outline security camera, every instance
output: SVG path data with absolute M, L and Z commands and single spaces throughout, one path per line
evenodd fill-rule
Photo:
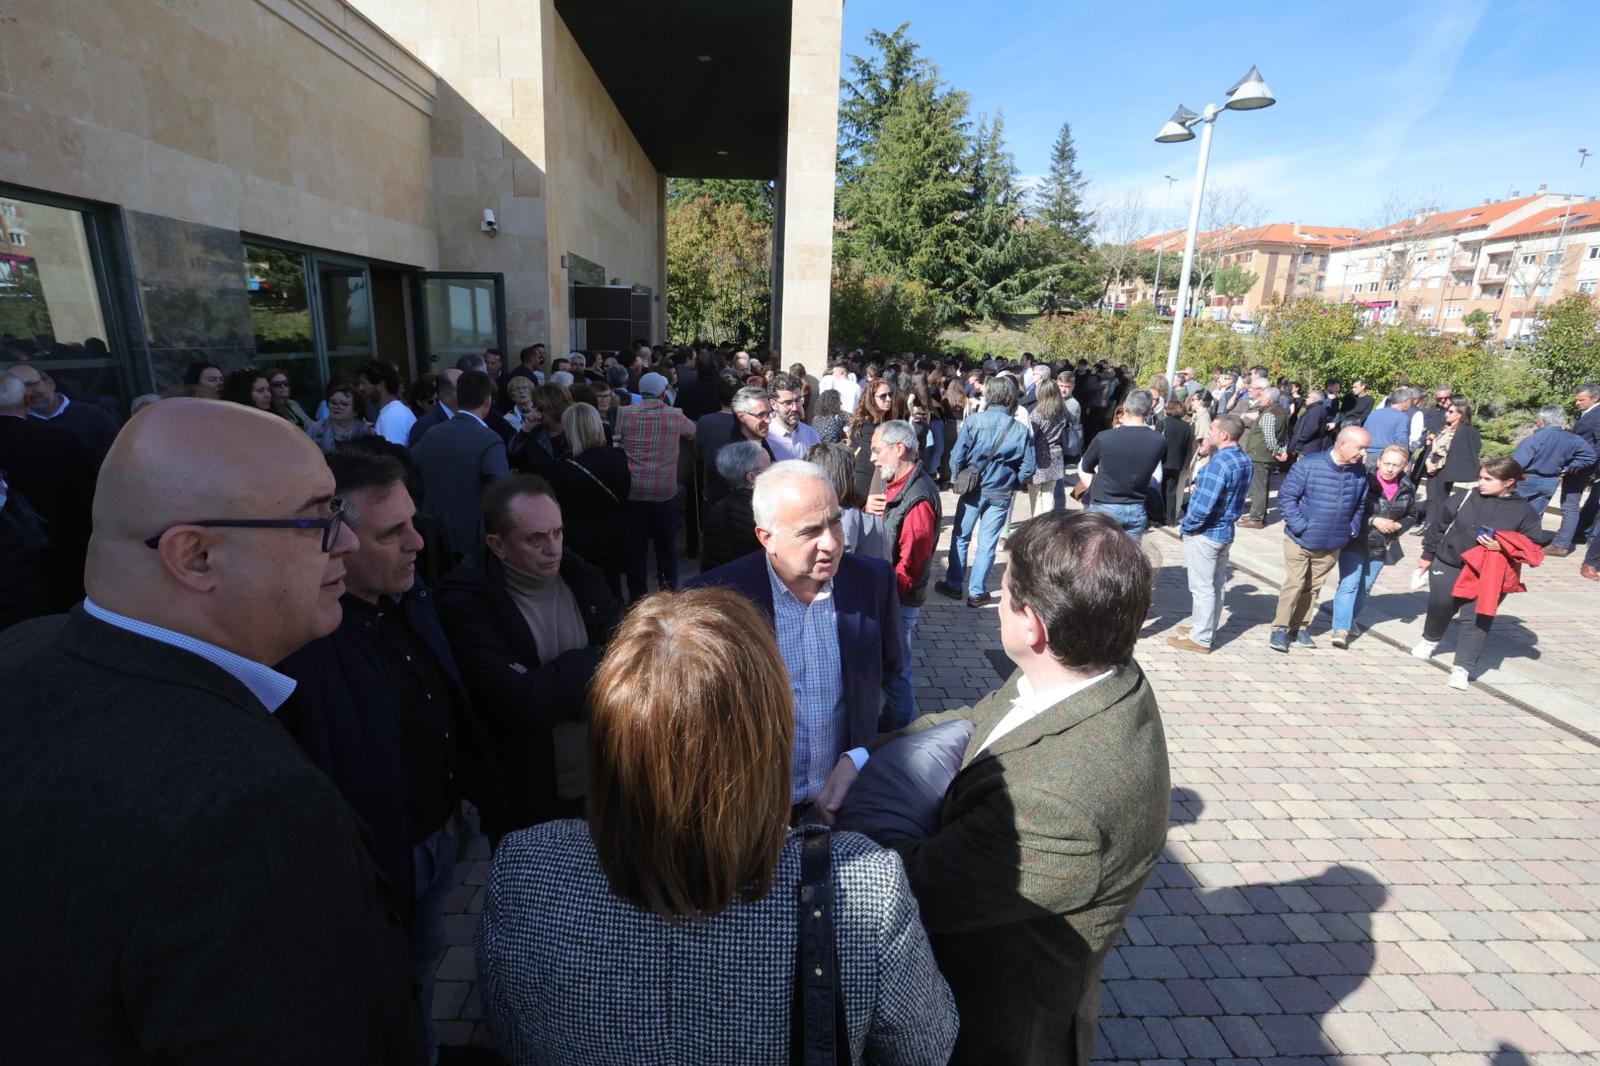
M 481 231 L 492 237 L 497 236 L 498 230 L 498 225 L 494 211 L 491 209 L 484 209 L 482 221 L 480 227 Z

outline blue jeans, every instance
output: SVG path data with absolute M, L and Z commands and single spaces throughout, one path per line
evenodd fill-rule
M 632 530 L 632 539 L 627 568 L 628 593 L 630 600 L 638 600 L 647 594 L 647 564 L 650 545 L 655 544 L 656 569 L 664 588 L 676 589 L 678 584 L 678 567 L 675 549 L 679 504 L 676 497 L 671 500 L 655 502 L 631 500 L 628 505 Z
M 913 633 L 920 613 L 920 607 L 901 604 L 899 608 L 903 627 L 902 642 L 903 666 L 899 674 L 887 676 L 884 681 L 885 708 L 878 727 L 880 733 L 892 732 L 908 725 L 918 717 L 912 673 L 912 658 Z
M 1385 563 L 1381 556 L 1368 557 L 1363 552 L 1345 549 L 1338 558 L 1339 581 L 1332 607 L 1331 631 L 1348 633 L 1367 602 L 1372 588 Z
M 445 904 L 455 882 L 454 872 L 460 845 L 460 816 L 453 816 L 447 825 L 413 847 L 414 913 L 410 936 L 411 955 L 425 1024 L 430 1064 L 438 1059 L 437 1035 L 431 1012 L 437 969 L 447 949 L 443 923 Z
M 1561 478 L 1527 475 L 1520 484 L 1520 491 L 1542 522 L 1547 506 L 1560 485 Z
M 1145 504 L 1129 504 L 1091 503 L 1087 509 L 1107 514 L 1114 519 L 1130 537 L 1137 541 L 1141 539 L 1149 524 L 1148 512 Z
M 1012 499 L 1009 494 L 1004 497 L 963 497 L 958 501 L 945 581 L 947 585 L 960 589 L 966 571 L 966 558 L 973 531 L 977 528 L 977 550 L 967 587 L 969 596 L 979 596 L 985 593 L 988 576 L 993 564 L 1000 536 L 1005 529 Z
M 1580 507 L 1585 489 L 1595 480 L 1591 469 L 1564 475 L 1561 481 L 1561 525 L 1552 543 L 1564 547 L 1571 548 L 1581 532 L 1587 532 L 1587 526 L 1593 526 L 1596 497 L 1600 495 L 1600 487 L 1590 494 L 1589 506 Z M 1582 511 L 1589 511 L 1589 521 L 1586 525 L 1582 520 Z
M 929 424 L 929 442 L 922 454 L 922 466 L 937 482 L 939 467 L 945 448 L 945 425 L 943 419 L 934 419 Z

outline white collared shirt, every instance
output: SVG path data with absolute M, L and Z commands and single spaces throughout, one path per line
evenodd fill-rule
M 458 415 L 464 414 L 476 421 L 485 428 L 488 428 L 486 421 L 471 411 L 463 410 L 455 413 Z M 452 419 L 456 416 L 451 415 Z
M 70 404 L 70 399 L 63 394 L 58 393 L 57 395 L 61 402 L 56 410 L 47 414 L 29 408 L 29 416 L 42 420 L 48 420 L 56 418 L 65 412 Z
M 298 682 L 265 665 L 243 657 L 209 642 L 107 610 L 86 597 L 83 602 L 85 612 L 100 621 L 143 637 L 163 643 L 198 656 L 227 672 L 247 688 L 263 705 L 269 713 L 275 713 L 294 691 Z
M 1035 693 L 1027 677 L 1019 677 L 1018 692 L 1013 704 L 975 754 L 974 758 L 982 754 L 1000 738 L 1070 697 L 1111 676 L 1113 670 L 1107 670 L 1091 678 L 1062 686 L 1058 686 L 1041 693 Z

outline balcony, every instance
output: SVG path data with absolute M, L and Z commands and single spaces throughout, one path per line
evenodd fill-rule
M 1479 279 L 1481 283 L 1503 281 L 1510 275 L 1509 263 L 1490 263 L 1484 269 Z
M 1480 260 L 1477 256 L 1457 252 L 1450 260 L 1449 268 L 1452 273 L 1471 273 L 1479 266 Z

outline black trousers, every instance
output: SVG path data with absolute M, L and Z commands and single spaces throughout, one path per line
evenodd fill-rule
M 1427 479 L 1427 493 L 1425 513 L 1425 522 L 1431 528 L 1439 528 L 1438 523 L 1442 520 L 1443 510 L 1453 488 L 1453 483 L 1441 479 L 1437 476 Z
M 1259 522 L 1265 522 L 1268 508 L 1270 477 L 1274 461 L 1263 462 L 1252 460 L 1252 474 L 1249 490 L 1249 518 Z
M 1454 665 L 1471 671 L 1476 665 L 1495 617 L 1478 615 L 1475 599 L 1454 596 L 1453 589 L 1462 572 L 1460 567 L 1450 567 L 1436 560 L 1430 568 L 1428 606 L 1422 635 L 1424 640 L 1436 642 L 1444 636 L 1452 619 L 1459 613 L 1460 623 Z

